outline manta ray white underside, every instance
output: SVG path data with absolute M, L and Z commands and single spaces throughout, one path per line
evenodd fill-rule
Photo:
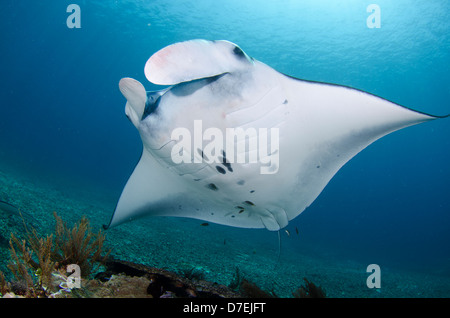
M 312 203 L 339 169 L 354 156 L 377 139 L 399 129 L 438 118 L 430 115 L 414 111 L 365 92 L 342 86 L 301 80 L 287 76 L 248 56 L 236 45 L 227 41 L 194 40 L 169 45 L 150 57 L 145 66 L 145 75 L 150 82 L 171 87 L 155 92 L 146 92 L 142 84 L 130 78 L 121 79 L 119 86 L 127 101 L 125 112 L 138 130 L 143 143 L 142 156 L 123 190 L 108 228 L 144 215 L 177 216 L 194 218 L 235 227 L 279 229 L 284 227 Z M 226 147 L 231 141 L 223 142 L 223 149 L 214 148 L 205 154 L 208 142 L 217 137 L 217 131 L 226 136 L 228 129 L 240 129 L 244 131 L 269 132 L 277 140 L 249 134 L 234 139 L 233 143 L 250 145 L 252 137 L 269 142 L 258 147 L 268 148 L 257 154 L 258 162 L 238 162 L 237 158 L 249 158 L 254 150 L 241 146 L 231 157 Z M 199 124 L 203 139 L 193 145 L 185 139 L 181 148 L 182 136 L 174 137 L 174 131 L 189 132 L 193 136 L 199 132 Z M 179 163 L 173 156 L 180 154 L 192 160 Z

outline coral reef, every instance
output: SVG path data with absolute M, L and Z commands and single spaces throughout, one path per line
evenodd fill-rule
M 18 281 L 26 285 L 25 291 L 35 297 L 44 295 L 45 291 L 44 287 L 49 285 L 51 278 L 51 274 L 55 268 L 56 263 L 51 260 L 51 249 L 53 244 L 52 235 L 48 236 L 44 239 L 37 236 L 36 231 L 33 230 L 31 233 L 28 233 L 28 245 L 26 240 L 21 241 L 13 234 L 11 234 L 10 245 L 10 249 L 12 262 L 8 266 L 8 267 Z M 36 283 L 34 277 L 39 278 Z
M 118 260 L 110 259 L 105 263 L 106 271 L 97 275 L 96 278 L 102 280 L 107 280 L 118 275 L 124 275 L 144 278 L 148 279 L 149 283 L 147 287 L 147 293 L 154 298 L 175 298 L 180 297 L 189 298 L 193 297 L 200 298 L 227 298 L 240 297 L 240 294 L 223 285 L 218 284 L 199 279 L 195 276 L 190 279 L 176 273 L 156 268 Z
M 147 292 L 150 281 L 147 277 L 141 276 L 128 276 L 124 274 L 118 274 L 116 275 L 112 275 L 107 281 L 103 282 L 97 279 L 89 280 L 83 283 L 83 287 L 79 289 L 73 289 L 70 294 L 66 293 L 55 296 L 55 298 L 71 297 L 82 298 L 152 298 L 152 295 Z
M 99 273 L 92 279 L 82 279 L 80 288 L 62 288 L 60 283 L 65 281 L 63 275 L 53 272 L 52 276 L 53 280 L 51 284 L 52 293 L 26 293 L 27 286 L 16 282 L 9 284 L 5 283 L 0 274 L 0 290 L 5 297 L 25 296 L 30 297 L 71 298 L 276 298 L 275 293 L 262 290 L 255 284 L 247 280 L 240 275 L 238 290 L 234 290 L 228 286 L 194 278 L 190 279 L 176 273 L 152 267 L 114 259 L 110 257 L 105 263 L 105 271 Z M 305 278 L 306 286 L 301 287 L 293 293 L 293 297 L 325 297 L 325 293 L 318 287 Z M 59 285 L 59 291 L 53 291 Z M 9 285 L 6 289 L 1 287 Z
M 103 256 L 104 250 L 103 245 L 105 237 L 101 230 L 96 234 L 92 233 L 88 219 L 84 217 L 70 229 L 67 225 L 55 212 L 54 217 L 56 221 L 55 232 L 45 237 L 40 237 L 35 229 L 26 230 L 25 239 L 20 240 L 12 233 L 9 243 L 11 260 L 8 267 L 17 281 L 8 284 L 1 273 L 0 282 L 1 293 L 5 294 L 11 291 L 15 294 L 30 297 L 46 297 L 62 288 L 67 290 L 67 286 L 72 286 L 73 282 L 70 276 L 66 276 L 69 264 L 76 264 L 79 274 L 83 277 L 88 277 L 94 267 L 99 263 L 104 261 L 109 253 Z
M 53 233 L 42 238 L 33 227 L 30 231 L 25 226 L 25 239 L 20 239 L 13 233 L 9 241 L 10 253 L 10 263 L 8 267 L 16 280 L 9 282 L 0 271 L 0 296 L 7 297 L 94 298 L 124 297 L 129 298 L 232 298 L 236 297 L 255 298 L 273 298 L 278 296 L 273 292 L 267 292 L 245 278 L 237 266 L 229 286 L 222 285 L 205 280 L 205 274 L 201 268 L 193 266 L 182 269 L 176 273 L 161 269 L 134 263 L 113 259 L 104 248 L 105 236 L 101 230 L 97 233 L 92 232 L 88 219 L 84 217 L 71 228 L 54 212 L 56 225 Z M 291 294 L 295 297 L 325 297 L 325 293 L 321 288 L 310 282 L 305 277 L 305 285 Z M 73 274 L 70 269 L 70 264 L 76 264 L 79 271 L 79 284 L 75 285 Z M 104 270 L 91 277 L 100 268 L 99 264 L 104 265 Z
M 55 246 L 52 250 L 52 258 L 55 259 L 60 267 L 65 267 L 70 264 L 77 264 L 80 268 L 81 277 L 87 277 L 93 271 L 94 267 L 105 260 L 109 254 L 110 250 L 104 255 L 102 255 L 104 251 L 103 245 L 105 240 L 105 236 L 100 228 L 97 234 L 96 234 L 91 231 L 89 221 L 86 217 L 82 217 L 78 224 L 74 224 L 73 228 L 69 228 L 55 212 L 54 216 L 56 220 L 55 235 Z

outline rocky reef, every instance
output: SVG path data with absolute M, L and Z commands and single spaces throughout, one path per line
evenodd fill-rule
M 12 233 L 9 241 L 10 259 L 7 268 L 12 272 L 8 280 L 0 270 L 0 296 L 7 298 L 17 297 L 36 298 L 236 298 L 273 298 L 278 296 L 273 292 L 264 291 L 244 277 L 237 266 L 233 280 L 227 286 L 206 280 L 203 272 L 195 267 L 182 269 L 176 272 L 122 260 L 109 255 L 111 251 L 104 247 L 105 236 L 101 229 L 98 233 L 93 233 L 88 219 L 84 217 L 71 227 L 54 212 L 55 226 L 53 233 L 42 236 L 33 228 L 26 228 L 21 238 Z M 292 293 L 292 297 L 325 297 L 325 292 L 305 279 L 306 285 Z

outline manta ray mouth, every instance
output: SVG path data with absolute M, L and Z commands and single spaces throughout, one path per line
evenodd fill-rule
M 147 92 L 147 102 L 146 100 L 144 111 L 141 120 L 143 120 L 148 116 L 157 111 L 162 95 L 159 94 L 155 92 Z

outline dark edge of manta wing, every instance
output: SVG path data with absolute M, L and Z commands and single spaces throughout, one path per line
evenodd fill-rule
M 5 210 L 5 206 L 9 208 L 10 209 L 5 211 L 15 215 L 22 216 L 26 216 L 30 218 L 34 219 L 34 218 L 29 212 L 23 211 L 14 205 L 8 202 L 1 200 L 0 201 L 0 209 L 1 209 Z M 1 205 L 3 205 L 3 209 L 2 207 Z
M 2 200 L 0 200 L 0 203 L 4 203 L 3 204 L 15 209 L 17 210 L 19 209 L 15 206 L 14 205 Z
M 285 74 L 280 72 L 280 74 L 281 74 L 289 78 L 294 80 L 306 82 L 314 84 L 328 85 L 332 86 L 341 87 L 354 90 L 357 91 L 385 100 L 397 106 L 425 115 L 433 118 L 434 119 L 440 119 L 450 117 L 450 114 L 445 115 L 441 116 L 437 115 L 433 115 L 425 112 L 420 111 L 404 106 L 385 98 L 375 94 L 356 88 L 347 85 L 343 85 L 332 83 L 318 81 L 301 79 Z
M 120 195 L 118 199 L 112 215 L 108 224 L 103 224 L 102 226 L 104 230 L 110 229 L 109 228 L 111 224 L 114 218 L 115 212 L 120 199 Z M 138 160 L 136 164 L 135 164 L 133 169 L 132 172 L 136 169 L 136 167 L 139 163 L 142 157 L 144 152 L 144 148 L 142 148 L 141 155 L 140 155 Z M 129 180 L 127 180 L 124 187 L 122 187 L 122 192 L 126 185 L 128 181 Z

